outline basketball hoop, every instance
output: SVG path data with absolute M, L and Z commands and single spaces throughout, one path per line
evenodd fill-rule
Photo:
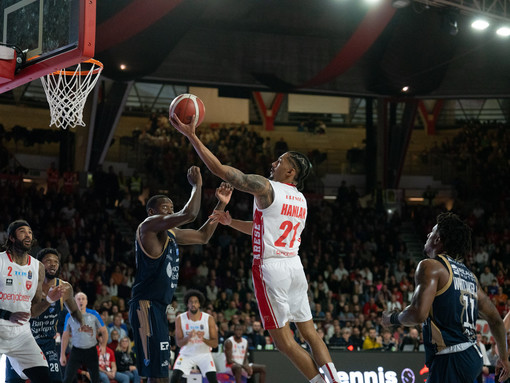
M 68 69 L 61 69 L 40 78 L 49 103 L 51 119 L 50 126 L 54 125 L 60 128 L 67 129 L 67 127 L 84 126 L 83 117 L 83 110 L 88 96 L 90 92 L 94 87 L 103 69 L 103 64 L 97 60 L 89 59 Z

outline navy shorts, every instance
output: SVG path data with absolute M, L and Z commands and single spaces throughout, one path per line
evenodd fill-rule
M 483 365 L 481 353 L 478 350 L 476 346 L 472 346 L 464 351 L 460 352 L 442 355 L 436 355 L 433 359 L 431 364 L 429 367 L 429 376 L 426 383 L 471 383 L 476 381 L 477 376 L 481 373 Z
M 136 353 L 137 357 L 136 360 L 138 372 L 141 377 L 162 378 L 169 378 L 170 348 L 169 326 L 166 313 L 167 305 L 151 301 L 141 300 L 130 302 L 129 313 L 129 318 L 133 331 Z
M 50 377 L 52 382 L 63 382 L 60 363 L 58 354 L 56 351 L 56 345 L 54 340 L 49 341 L 41 342 L 37 341 L 46 358 L 48 363 L 50 373 Z M 8 358 L 6 359 L 5 383 L 24 383 L 26 380 L 21 379 L 14 369 L 12 367 Z

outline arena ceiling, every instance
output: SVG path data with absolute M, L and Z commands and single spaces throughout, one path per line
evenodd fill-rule
M 425 98 L 510 97 L 510 38 L 499 38 L 490 29 L 477 33 L 470 28 L 472 16 L 454 8 L 429 6 L 423 1 L 414 1 L 407 8 L 396 9 L 391 6 L 392 0 L 383 0 L 377 5 L 369 6 L 365 0 L 150 0 L 98 1 L 97 8 L 96 57 L 105 64 L 104 76 L 116 80 L 130 80 L 217 87 L 225 94 L 244 96 L 252 91 L 291 92 L 353 96 L 407 96 Z M 404 86 L 409 86 L 408 94 L 401 93 Z M 456 20 L 458 32 L 452 29 Z

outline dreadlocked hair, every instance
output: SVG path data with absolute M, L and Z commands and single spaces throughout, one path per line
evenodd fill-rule
M 441 239 L 444 251 L 450 256 L 459 259 L 465 258 L 471 251 L 471 228 L 465 223 L 456 214 L 449 212 L 438 214 L 437 221 L 437 230 Z
M 289 151 L 288 154 L 290 159 L 296 168 L 297 172 L 295 179 L 297 183 L 297 189 L 301 191 L 304 186 L 304 181 L 308 176 L 312 168 L 312 165 L 308 158 L 303 154 L 299 152 L 293 151 Z

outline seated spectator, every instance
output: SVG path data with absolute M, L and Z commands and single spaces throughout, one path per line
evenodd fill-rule
M 247 336 L 248 340 L 248 344 L 249 350 L 263 350 L 266 343 L 265 340 L 264 329 L 263 329 L 260 321 L 254 321 L 252 325 L 252 333 Z
M 334 330 L 333 334 L 329 339 L 329 340 L 328 344 L 330 348 L 338 348 L 342 347 L 343 332 L 339 324 L 335 324 L 334 326 Z M 350 337 L 350 331 L 347 327 L 344 331 L 348 330 L 347 331 Z
M 351 336 L 350 337 L 350 342 L 354 348 L 353 349 L 353 350 L 358 351 L 362 349 L 363 345 L 363 341 L 359 327 L 353 327 Z
M 375 328 L 370 328 L 368 334 L 365 339 L 363 343 L 362 349 L 365 350 L 380 348 L 383 347 L 381 343 L 377 342 L 377 332 Z
M 118 312 L 114 315 L 113 322 L 108 325 L 107 324 L 107 328 L 109 335 L 108 343 L 110 343 L 112 339 L 111 337 L 111 333 L 113 330 L 117 330 L 120 339 L 125 337 L 128 336 L 128 330 L 127 326 L 123 322 L 123 318 L 122 313 Z
M 394 294 L 392 294 L 389 302 L 387 302 L 387 310 L 391 312 L 392 311 L 400 311 L 402 310 L 402 306 L 400 302 L 397 300 L 397 296 Z
M 118 346 L 115 352 L 115 356 L 117 367 L 118 372 L 124 374 L 128 376 L 131 383 L 139 383 L 140 379 L 136 365 L 136 358 L 131 348 L 132 348 L 130 339 L 127 337 L 123 337 L 120 341 Z
M 401 342 L 400 346 L 400 350 L 403 351 L 408 351 L 406 350 L 413 351 L 418 351 L 419 349 L 420 342 L 418 329 L 414 328 L 410 328 L 408 334 L 404 336 Z
M 321 303 L 315 303 L 315 306 L 313 310 L 312 311 L 312 315 L 314 319 L 324 318 L 325 316 L 325 312 L 323 311 Z
M 115 355 L 114 351 L 103 343 L 100 341 L 98 346 L 96 346 L 97 348 L 99 363 L 99 375 L 101 383 L 110 383 L 110 379 L 114 379 L 119 383 L 129 383 L 130 378 L 126 375 L 118 372 L 117 369 Z M 97 337 L 101 337 L 101 333 L 100 335 Z
M 383 351 L 396 351 L 397 349 L 397 343 L 395 339 L 392 334 L 391 330 L 385 327 L 382 331 L 382 340 L 381 342 Z
M 110 332 L 109 336 L 108 347 L 112 349 L 112 350 L 116 350 L 119 344 L 120 337 L 119 332 L 115 329 L 114 329 Z
M 242 336 L 243 332 L 243 325 L 235 325 L 234 330 L 234 335 L 230 337 L 225 341 L 224 346 L 226 361 L 226 373 L 235 377 L 236 383 L 242 383 L 242 376 L 249 378 L 258 373 L 260 383 L 265 383 L 266 366 L 258 364 L 250 363 L 248 361 L 248 341 Z

